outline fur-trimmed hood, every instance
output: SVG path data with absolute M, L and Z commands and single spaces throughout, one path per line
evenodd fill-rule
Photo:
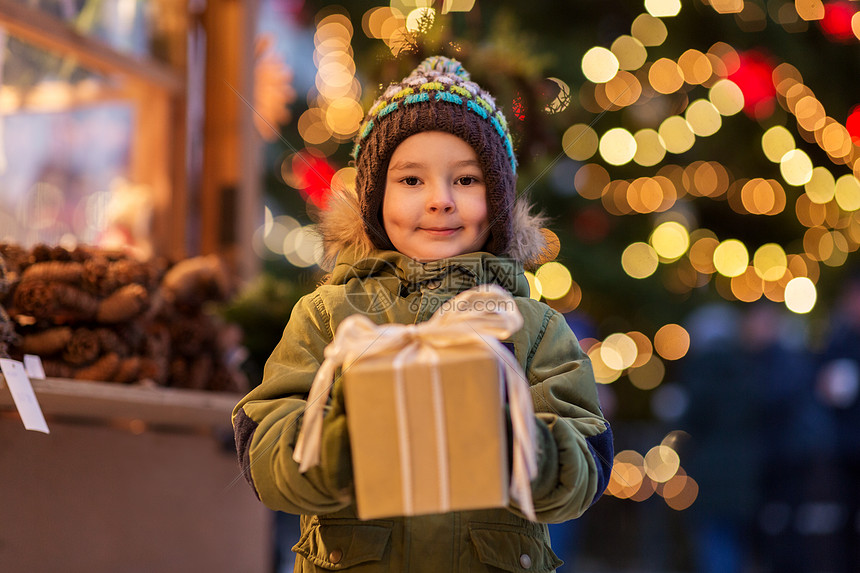
M 333 190 L 329 200 L 328 207 L 319 213 L 318 229 L 323 241 L 324 251 L 322 266 L 327 271 L 333 270 L 339 252 L 351 246 L 360 257 L 371 253 L 375 248 L 368 236 L 361 217 L 358 199 L 356 193 L 346 190 Z M 544 215 L 531 213 L 531 206 L 525 198 L 521 197 L 516 200 L 512 215 L 512 235 L 506 252 L 499 254 L 517 260 L 527 269 L 532 269 L 555 257 L 543 228 L 547 220 Z

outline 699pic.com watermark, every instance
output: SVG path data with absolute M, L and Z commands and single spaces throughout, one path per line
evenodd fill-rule
M 484 300 L 467 300 L 451 298 L 442 302 L 436 312 L 441 315 L 442 314 L 453 312 L 464 313 L 472 312 L 487 313 L 510 313 L 518 311 L 516 303 L 513 299 L 501 300 L 492 299 Z

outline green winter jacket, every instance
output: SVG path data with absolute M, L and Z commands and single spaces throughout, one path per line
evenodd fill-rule
M 578 517 L 601 495 L 607 483 L 613 458 L 611 430 L 601 413 L 590 363 L 561 314 L 528 297 L 528 286 L 520 262 L 483 252 L 422 264 L 396 252 L 369 251 L 354 246 L 341 249 L 328 282 L 297 302 L 281 340 L 266 364 L 263 382 L 238 404 L 232 415 L 240 463 L 256 494 L 268 508 L 301 515 L 301 538 L 294 548 L 297 555 L 296 571 L 425 572 L 552 571 L 562 564 L 550 548 L 546 524 Z M 538 475 L 531 485 L 538 524 L 526 520 L 515 505 L 498 509 L 365 521 L 357 519 L 350 486 L 348 439 L 342 406 L 334 406 L 325 416 L 321 464 L 302 475 L 292 456 L 312 380 L 341 320 L 360 311 L 377 323 L 417 323 L 428 319 L 443 301 L 473 286 L 494 282 L 512 293 L 524 320 L 524 327 L 506 342 L 527 374 L 538 420 Z

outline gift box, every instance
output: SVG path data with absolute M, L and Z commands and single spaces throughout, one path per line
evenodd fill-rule
M 508 502 L 508 452 L 505 427 L 503 378 L 496 350 L 483 344 L 466 348 L 422 349 L 396 360 L 397 353 L 388 353 L 360 359 L 344 369 L 343 379 L 348 425 L 351 443 L 357 512 L 360 519 L 435 513 L 506 506 Z
M 359 313 L 342 320 L 309 389 L 302 425 L 292 456 L 302 473 L 319 464 L 324 413 L 337 369 L 341 367 L 352 451 L 358 515 L 364 519 L 506 506 L 509 496 L 527 519 L 536 519 L 529 481 L 537 475 L 536 432 L 532 400 L 525 372 L 501 342 L 522 327 L 523 320 L 511 295 L 496 285 L 482 285 L 465 291 L 442 305 L 428 321 L 418 324 L 388 324 L 380 326 Z M 510 407 L 512 461 L 510 483 L 508 477 L 505 403 Z

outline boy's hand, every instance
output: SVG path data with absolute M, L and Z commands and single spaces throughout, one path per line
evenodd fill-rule
M 350 445 L 343 394 L 342 382 L 339 378 L 335 383 L 332 392 L 332 404 L 331 409 L 326 415 L 323 421 L 321 452 L 321 466 L 324 484 L 330 491 L 341 497 L 350 497 L 353 481 L 353 476 Z

